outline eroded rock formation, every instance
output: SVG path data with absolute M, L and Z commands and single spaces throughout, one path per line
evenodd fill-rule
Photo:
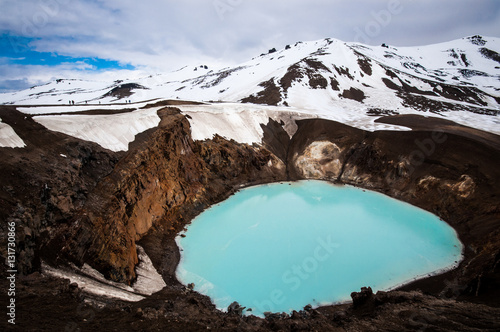
M 86 204 L 72 221 L 68 229 L 62 230 L 48 246 L 54 253 L 54 263 L 68 260 L 80 265 L 88 261 L 106 276 L 116 281 L 131 283 L 135 278 L 134 266 L 138 263 L 135 245 L 156 223 L 168 229 L 178 231 L 195 215 L 211 204 L 217 202 L 237 188 L 241 184 L 261 183 L 285 179 L 285 170 L 281 161 L 264 148 L 247 146 L 228 141 L 218 136 L 211 140 L 203 142 L 193 142 L 190 133 L 189 121 L 176 109 L 166 108 L 158 112 L 162 120 L 158 128 L 146 133 L 139 139 L 115 168 L 113 172 L 101 181 L 89 197 Z M 60 243 L 64 243 L 63 250 L 56 252 Z

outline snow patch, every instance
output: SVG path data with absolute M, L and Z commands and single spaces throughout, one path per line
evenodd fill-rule
M 294 135 L 297 129 L 296 121 L 303 119 L 324 119 L 336 121 L 361 129 L 370 131 L 383 130 L 409 131 L 407 127 L 377 123 L 375 121 L 377 117 L 366 116 L 366 106 L 346 103 L 345 108 L 337 107 L 323 107 L 320 101 L 317 105 L 313 102 L 306 107 L 300 103 L 301 107 L 267 106 L 251 104 L 227 103 L 218 103 L 206 105 L 199 105 L 179 106 L 183 114 L 187 115 L 191 126 L 193 140 L 202 140 L 211 139 L 217 134 L 228 139 L 232 139 L 239 143 L 254 144 L 261 144 L 263 136 L 262 124 L 266 125 L 270 118 L 278 122 L 284 123 L 283 127 L 290 137 Z M 320 98 L 329 96 L 322 96 L 320 91 L 315 97 Z M 314 98 L 310 100 L 319 100 Z
M 132 109 L 138 109 L 143 107 L 149 102 L 139 102 L 141 103 L 129 104 L 125 104 L 87 105 L 70 106 L 66 105 L 53 106 L 44 106 L 22 107 L 18 107 L 17 110 L 25 114 L 34 115 L 54 114 L 61 113 L 76 113 L 84 111 L 99 110 L 109 110 L 110 112 L 114 110 Z
M 39 116 L 34 117 L 35 121 L 41 124 L 50 130 L 57 131 L 80 139 L 94 142 L 109 150 L 116 151 L 127 151 L 129 143 L 135 140 L 136 135 L 157 126 L 160 122 L 160 118 L 156 112 L 163 107 L 157 107 L 141 110 L 137 110 L 132 112 L 119 114 L 101 115 L 61 115 Z
M 263 130 L 261 125 L 266 125 L 270 119 L 284 123 L 283 129 L 292 137 L 298 128 L 294 120 L 313 117 L 313 115 L 289 108 L 285 107 L 278 107 L 249 104 L 227 103 L 220 103 L 219 104 L 188 106 L 179 106 L 183 114 L 187 115 L 191 126 L 192 136 L 193 140 L 201 140 L 212 139 L 215 134 L 226 138 L 235 140 L 236 142 L 250 144 L 262 144 Z
M 442 113 L 441 117 L 454 122 L 465 126 L 474 128 L 500 135 L 500 117 L 498 114 L 495 116 L 481 114 L 477 114 L 466 111 L 454 111 L 452 112 Z
M 22 148 L 26 146 L 26 145 L 22 139 L 21 139 L 10 125 L 3 123 L 2 122 L 0 118 L 0 147 L 17 148 Z
M 42 270 L 44 274 L 58 278 L 69 279 L 71 283 L 76 283 L 84 292 L 104 297 L 109 297 L 132 302 L 136 302 L 142 300 L 147 296 L 157 292 L 164 288 L 166 284 L 161 276 L 154 267 L 149 257 L 141 246 L 136 246 L 140 263 L 136 266 L 137 281 L 131 286 L 130 286 L 105 279 L 101 273 L 86 264 L 81 268 L 72 265 L 72 270 L 68 269 L 52 267 L 42 262 Z

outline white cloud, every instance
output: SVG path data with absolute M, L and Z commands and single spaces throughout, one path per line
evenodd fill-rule
M 0 33 L 39 38 L 30 43 L 37 51 L 51 52 L 74 57 L 93 57 L 116 60 L 124 64 L 131 64 L 151 72 L 171 70 L 187 65 L 206 63 L 224 63 L 233 64 L 247 60 L 273 47 L 280 48 L 300 40 L 312 40 L 330 37 L 353 42 L 357 37 L 357 32 L 372 28 L 371 33 L 365 40 L 372 44 L 387 43 L 400 46 L 428 44 L 450 40 L 473 34 L 497 35 L 500 30 L 500 2 L 493 0 L 419 0 L 344 0 L 189 0 L 185 1 L 171 0 L 158 1 L 152 0 L 25 0 L 21 1 L 1 0 Z M 46 73 L 47 69 L 27 67 L 16 71 L 25 71 L 23 78 L 41 77 L 33 69 Z M 51 70 L 61 76 L 72 72 L 57 66 Z M 390 7 L 399 6 L 398 14 L 390 13 Z
M 0 64 L 0 92 L 9 92 L 28 88 L 32 86 L 44 84 L 55 79 L 66 78 L 100 81 L 108 82 L 120 79 L 131 79 L 143 77 L 150 75 L 149 71 L 140 69 L 136 70 L 109 70 L 93 71 L 93 66 L 81 61 L 64 63 L 56 66 L 28 65 L 12 65 Z

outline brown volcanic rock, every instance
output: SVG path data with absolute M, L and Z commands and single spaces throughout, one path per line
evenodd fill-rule
M 193 142 L 190 136 L 190 126 L 186 118 L 176 109 L 164 108 L 158 112 L 162 119 L 157 129 L 150 130 L 134 143 L 127 154 L 119 163 L 111 174 L 102 180 L 89 197 L 87 203 L 73 221 L 69 230 L 63 230 L 52 242 L 49 246 L 56 255 L 55 264 L 69 260 L 79 265 L 87 262 L 115 281 L 130 283 L 135 279 L 134 266 L 138 263 L 135 242 L 143 237 L 155 223 L 160 223 L 164 228 L 179 230 L 184 224 L 186 214 L 192 214 L 221 199 L 239 184 L 250 182 L 267 182 L 284 178 L 284 167 L 281 171 L 273 166 L 273 157 L 267 150 L 227 141 L 220 137 L 204 142 Z M 56 253 L 63 242 L 63 251 Z
M 1 169 L 0 174 L 0 242 L 0 254 L 6 258 L 7 222 L 16 221 L 17 270 L 22 274 L 28 274 L 40 269 L 40 247 L 52 238 L 54 230 L 64 226 L 67 222 L 85 203 L 89 194 L 101 179 L 112 171 L 122 154 L 109 151 L 94 143 L 82 141 L 64 134 L 50 131 L 33 120 L 31 116 L 21 113 L 11 106 L 0 106 L 2 121 L 11 125 L 28 146 L 20 149 L 0 148 Z
M 133 91 L 137 89 L 146 89 L 145 87 L 135 83 L 125 83 L 127 84 L 122 84 L 118 86 L 117 86 L 102 96 L 105 97 L 115 97 L 118 99 L 122 99 L 130 96 L 134 93 Z
M 255 95 L 251 95 L 241 100 L 242 103 L 249 103 L 271 105 L 277 105 L 282 101 L 280 88 L 275 84 L 274 79 L 269 80 L 261 83 L 258 85 L 264 88 L 264 89 L 256 94 Z
M 284 122 L 278 122 L 270 118 L 266 125 L 260 124 L 263 131 L 263 137 L 262 142 L 264 147 L 270 151 L 278 158 L 284 163 L 286 163 L 288 158 L 288 150 L 290 143 L 290 137 L 284 128 Z

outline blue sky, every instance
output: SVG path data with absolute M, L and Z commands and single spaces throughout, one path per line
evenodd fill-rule
M 81 70 L 100 71 L 98 70 L 121 69 L 133 70 L 135 67 L 128 63 L 121 63 L 115 60 L 96 58 L 68 56 L 61 55 L 54 52 L 40 52 L 35 50 L 35 48 L 30 46 L 32 42 L 36 41 L 38 39 L 19 36 L 3 35 L 0 38 L 0 44 L 1 56 L 8 59 L 8 63 L 15 65 L 33 65 L 56 66 L 66 63 L 84 63 L 89 65 Z
M 496 0 L 237 0 L 141 0 L 0 0 L 0 92 L 22 89 L 58 78 L 112 79 L 125 78 L 174 70 L 187 65 L 205 64 L 214 65 L 231 65 L 245 61 L 273 47 L 280 48 L 297 41 L 337 38 L 346 41 L 356 41 L 374 45 L 385 43 L 398 46 L 413 46 L 442 42 L 477 34 L 500 38 L 500 1 Z

